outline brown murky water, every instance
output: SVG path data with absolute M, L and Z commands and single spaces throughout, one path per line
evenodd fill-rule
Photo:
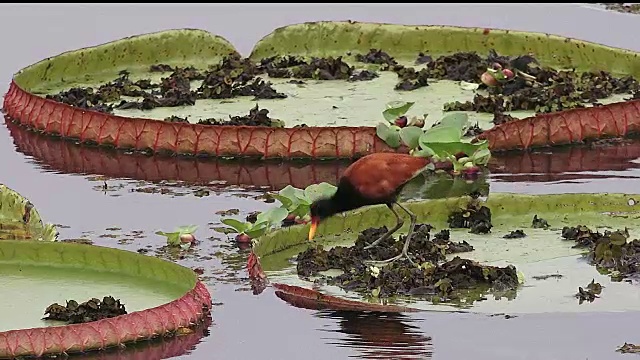
M 339 172 L 341 165 L 294 168 L 285 165 L 245 164 L 239 166 L 216 162 L 124 156 L 45 139 L 13 127 L 1 126 L 0 130 L 1 182 L 29 197 L 47 221 L 61 224 L 61 238 L 90 238 L 94 243 L 134 250 L 160 248 L 165 240 L 152 232 L 190 223 L 201 226 L 195 235 L 202 241 L 196 252 L 176 261 L 184 265 L 203 267 L 216 304 L 207 336 L 187 342 L 162 345 L 173 350 L 144 353 L 144 349 L 110 356 L 94 355 L 84 358 L 161 359 L 160 354 L 172 354 L 187 359 L 239 359 L 255 357 L 270 359 L 466 359 L 613 359 L 623 356 L 613 351 L 625 341 L 640 342 L 635 334 L 640 313 L 545 314 L 523 315 L 510 319 L 469 314 L 378 315 L 312 311 L 295 308 L 278 299 L 269 289 L 257 297 L 251 294 L 244 269 L 246 253 L 233 246 L 226 236 L 210 230 L 220 220 L 217 211 L 238 207 L 243 215 L 249 211 L 266 209 L 269 205 L 246 196 L 259 194 L 214 183 L 225 179 L 233 185 L 269 184 L 264 174 L 292 172 L 307 174 L 312 170 L 322 182 Z M 521 5 L 369 5 L 295 5 L 180 5 L 22 6 L 1 5 L 0 30 L 4 37 L 4 55 L 0 60 L 0 92 L 5 92 L 13 72 L 35 61 L 71 49 L 96 44 L 134 34 L 180 27 L 203 28 L 226 37 L 247 55 L 254 43 L 277 26 L 312 20 L 351 20 L 417 24 L 445 24 L 543 31 L 639 50 L 636 35 L 640 29 L 640 21 L 633 15 L 614 13 L 575 4 Z M 539 155 L 535 158 L 504 158 L 492 177 L 491 192 L 510 191 L 528 193 L 587 192 L 637 192 L 640 144 L 633 151 L 614 153 L 575 152 L 569 155 Z M 569 161 L 579 163 L 583 171 L 559 173 L 555 164 Z M 187 184 L 155 184 L 148 182 L 163 178 L 170 180 L 187 180 Z M 137 188 L 169 188 L 166 194 L 138 192 Z M 206 185 L 211 195 L 197 198 L 194 191 Z M 102 175 L 107 175 L 108 190 L 104 192 Z M 142 236 L 131 236 L 132 231 L 142 231 Z M 113 226 L 123 230 L 107 232 Z M 237 22 L 248 23 L 239 29 Z M 100 237 L 108 233 L 117 237 Z

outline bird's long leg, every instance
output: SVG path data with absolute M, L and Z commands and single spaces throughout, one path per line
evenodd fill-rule
M 410 217 L 411 221 L 409 230 L 406 236 L 405 244 L 404 245 L 401 254 L 398 255 L 386 260 L 378 261 L 375 263 L 382 264 L 386 264 L 391 263 L 395 261 L 404 257 L 408 259 L 411 264 L 415 266 L 415 262 L 409 257 L 408 251 L 411 239 L 413 235 L 417 219 L 417 216 L 405 207 L 399 203 L 396 203 L 399 207 L 405 211 Z
M 404 222 L 402 219 L 393 207 L 393 203 L 389 204 L 387 204 L 388 208 L 392 211 L 395 216 L 397 220 L 397 221 L 396 225 L 376 240 L 370 244 L 364 247 L 364 249 L 369 249 L 374 247 L 380 243 L 381 242 L 387 239 L 395 232 L 403 226 Z

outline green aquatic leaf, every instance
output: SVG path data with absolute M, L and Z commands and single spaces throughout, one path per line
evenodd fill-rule
M 337 189 L 337 187 L 331 184 L 325 182 L 321 182 L 323 183 L 309 185 L 304 191 L 306 198 L 311 202 L 312 202 L 320 198 L 324 198 L 329 197 L 335 193 Z
M 431 157 L 435 155 L 435 152 L 431 149 L 428 147 L 426 147 L 419 150 L 413 152 L 412 156 L 424 157 L 426 158 Z
M 305 198 L 304 194 L 304 190 L 296 188 L 290 185 L 287 185 L 286 187 L 279 191 L 279 194 L 291 200 L 292 203 L 295 204 L 301 199 Z
M 479 149 L 480 149 L 485 145 L 479 145 L 461 142 L 453 142 L 449 143 L 441 142 L 432 142 L 434 143 L 424 144 L 421 143 L 421 147 L 429 149 L 429 151 L 433 151 L 434 154 L 441 158 L 445 158 L 456 154 L 462 152 L 468 155 L 475 153 Z
M 466 127 L 468 126 L 468 117 L 467 113 L 457 112 L 449 112 L 442 117 L 438 126 L 448 127 L 453 128 L 460 129 L 461 135 Z
M 611 282 L 607 275 L 600 275 L 596 267 L 580 259 L 585 250 L 572 247 L 575 242 L 564 240 L 561 236 L 562 227 L 582 224 L 594 230 L 629 228 L 630 238 L 640 238 L 640 230 L 633 227 L 640 214 L 640 204 L 628 200 L 640 197 L 636 194 L 571 194 L 531 195 L 494 193 L 489 195 L 486 204 L 491 210 L 493 227 L 488 235 L 471 234 L 468 229 L 451 229 L 451 240 L 456 241 L 466 241 L 474 247 L 472 252 L 455 254 L 463 258 L 469 258 L 485 264 L 504 266 L 511 263 L 525 277 L 518 275 L 520 282 L 526 282 L 528 288 L 520 290 L 512 300 L 498 302 L 490 300 L 467 305 L 459 304 L 462 308 L 472 308 L 474 312 L 494 313 L 498 311 L 511 314 L 518 313 L 590 311 L 586 308 L 577 306 L 570 294 L 593 279 L 607 285 L 603 292 L 606 296 L 598 299 L 598 309 L 604 311 L 640 310 L 640 306 L 633 292 L 622 282 Z M 318 227 L 317 238 L 310 244 L 307 239 L 308 225 L 293 226 L 274 231 L 256 240 L 253 251 L 261 258 L 261 264 L 271 282 L 286 283 L 310 287 L 312 283 L 306 283 L 298 277 L 294 266 L 289 260 L 310 246 L 322 245 L 328 247 L 339 245 L 346 246 L 352 245 L 359 232 L 370 227 L 391 226 L 395 223 L 395 216 L 384 206 L 372 206 L 329 218 Z M 465 206 L 470 197 L 457 197 L 405 203 L 405 206 L 417 215 L 419 223 L 428 223 L 436 227 L 436 231 L 447 228 L 448 214 Z M 449 310 L 451 305 L 436 305 L 417 299 L 407 301 L 399 298 L 390 302 L 399 305 L 411 303 L 410 307 L 434 310 Z M 340 290 L 331 286 L 321 285 L 319 290 L 324 293 L 352 299 L 364 299 L 356 294 Z M 550 229 L 538 229 L 531 226 L 534 215 L 551 223 Z M 613 257 L 620 247 L 613 245 L 597 250 L 604 257 Z M 502 236 L 520 228 L 528 235 L 524 238 L 506 239 Z M 564 276 L 551 280 L 536 280 L 537 277 L 557 273 Z M 400 231 L 407 232 L 408 220 Z
M 399 117 L 405 115 L 408 111 L 416 102 L 410 102 L 394 101 L 396 102 L 391 102 L 387 104 L 386 108 L 383 112 L 383 117 L 389 122 L 393 122 Z
M 283 205 L 281 206 L 291 211 L 293 203 L 293 200 L 287 197 L 280 194 L 273 194 L 272 197 L 277 200 Z
M 185 226 L 180 226 L 175 230 L 181 234 L 191 234 L 195 232 L 198 228 L 198 226 L 196 225 L 189 225 Z
M 484 196 L 488 196 L 490 191 L 490 187 L 487 176 L 481 172 L 476 180 L 466 180 L 459 176 L 452 176 L 446 173 L 425 173 L 413 179 L 406 185 L 399 197 L 400 201 L 451 198 L 466 196 L 476 192 Z
M 421 145 L 424 144 L 426 145 L 434 143 L 459 143 L 463 134 L 463 128 L 460 123 L 456 118 L 453 118 L 448 124 L 442 123 L 426 130 L 420 137 L 419 141 Z M 456 116 L 461 114 L 452 114 Z
M 376 127 L 376 132 L 377 136 L 383 140 L 386 144 L 393 148 L 397 148 L 401 145 L 401 141 L 399 132 L 400 128 L 394 125 L 393 126 L 383 123 L 379 123 Z
M 269 228 L 269 224 L 267 222 L 264 222 L 260 223 L 252 224 L 244 233 L 253 239 L 258 238 L 262 236 L 268 232 Z
M 298 190 L 294 187 L 290 185 L 288 185 L 279 191 L 279 195 L 283 196 L 289 199 L 295 198 L 296 190 Z
M 491 153 L 489 149 L 487 148 L 481 148 L 479 149 L 478 149 L 472 154 L 471 159 L 476 165 L 485 165 L 487 164 L 491 157 Z
M 254 226 L 260 224 L 265 223 L 269 225 L 274 225 L 279 224 L 289 215 L 289 211 L 287 209 L 280 207 L 275 207 L 259 214 L 258 214 L 256 222 L 255 221 Z
M 178 231 L 174 232 L 170 232 L 156 231 L 155 234 L 166 237 L 167 241 L 167 244 L 171 246 L 176 246 L 181 244 L 180 237 L 181 233 Z
M 239 233 L 244 233 L 246 229 L 248 229 L 251 225 L 251 223 L 247 222 L 245 222 L 230 218 L 226 218 L 228 219 L 223 219 L 220 221 L 224 224 L 229 226 L 234 229 Z
M 291 213 L 302 218 L 303 217 L 304 217 L 310 213 L 310 203 L 300 203 Z
M 399 132 L 400 137 L 403 143 L 411 149 L 413 149 L 419 146 L 419 140 L 421 136 L 424 132 L 421 128 L 414 126 L 409 126 L 402 128 Z

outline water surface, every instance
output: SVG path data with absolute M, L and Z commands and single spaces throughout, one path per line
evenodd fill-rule
M 120 163 L 107 153 L 90 158 L 87 152 L 58 147 L 58 155 L 50 148 L 33 147 L 34 152 L 48 150 L 54 166 L 17 150 L 6 126 L 0 128 L 1 182 L 25 195 L 36 205 L 45 220 L 67 226 L 60 229 L 62 238 L 90 237 L 95 243 L 133 250 L 159 248 L 165 239 L 152 234 L 156 230 L 170 230 L 179 225 L 196 224 L 201 227 L 195 235 L 202 241 L 197 251 L 179 260 L 181 264 L 203 267 L 209 288 L 217 305 L 212 314 L 211 334 L 180 358 L 197 360 L 259 358 L 288 360 L 301 359 L 359 358 L 376 359 L 563 359 L 614 359 L 622 357 L 613 350 L 626 341 L 640 342 L 635 336 L 640 313 L 533 314 L 509 319 L 484 315 L 431 313 L 387 316 L 313 311 L 295 308 L 277 298 L 269 288 L 259 296 L 251 295 L 244 270 L 246 253 L 231 245 L 227 237 L 211 230 L 220 221 L 216 211 L 239 207 L 242 217 L 250 211 L 267 209 L 269 205 L 244 196 L 253 194 L 236 188 L 227 190 L 215 181 L 220 173 L 243 180 L 238 183 L 265 182 L 262 178 L 250 178 L 222 163 L 205 163 L 194 170 L 194 161 L 172 165 L 170 160 L 156 159 Z M 608 12 L 575 4 L 449 5 L 305 5 L 120 5 L 2 5 L 0 12 L 0 29 L 4 37 L 5 56 L 0 59 L 0 92 L 6 92 L 12 74 L 26 65 L 61 52 L 141 33 L 181 27 L 200 28 L 222 35 L 235 44 L 240 52 L 247 55 L 255 42 L 278 26 L 313 20 L 348 20 L 416 24 L 440 24 L 505 28 L 553 33 L 640 51 L 636 35 L 640 30 L 640 21 L 633 15 Z M 553 161 L 536 162 L 546 167 L 527 166 L 526 157 L 515 161 L 522 168 L 518 175 L 510 175 L 497 168 L 491 182 L 491 192 L 510 191 L 526 193 L 577 192 L 637 192 L 640 172 L 632 152 L 628 157 L 616 157 L 609 166 L 601 158 L 600 167 L 585 171 L 558 172 L 552 167 Z M 165 173 L 171 165 L 172 181 L 188 173 L 211 191 L 209 196 L 195 197 L 192 185 L 155 184 L 175 193 L 159 194 L 131 191 L 153 185 L 145 181 Z M 145 179 L 107 179 L 108 189 L 104 192 L 101 166 L 110 169 L 112 175 L 145 174 Z M 101 237 L 109 227 L 121 227 L 118 238 Z M 140 237 L 131 236 L 132 231 L 143 231 Z M 328 174 L 341 168 L 332 164 Z M 59 164 L 76 164 L 74 170 Z M 564 158 L 580 161 L 578 156 Z

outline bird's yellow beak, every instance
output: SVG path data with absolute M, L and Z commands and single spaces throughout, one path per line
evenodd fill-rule
M 312 218 L 310 227 L 309 231 L 309 235 L 308 237 L 309 241 L 311 241 L 315 235 L 317 229 L 318 223 L 319 222 L 317 218 Z

